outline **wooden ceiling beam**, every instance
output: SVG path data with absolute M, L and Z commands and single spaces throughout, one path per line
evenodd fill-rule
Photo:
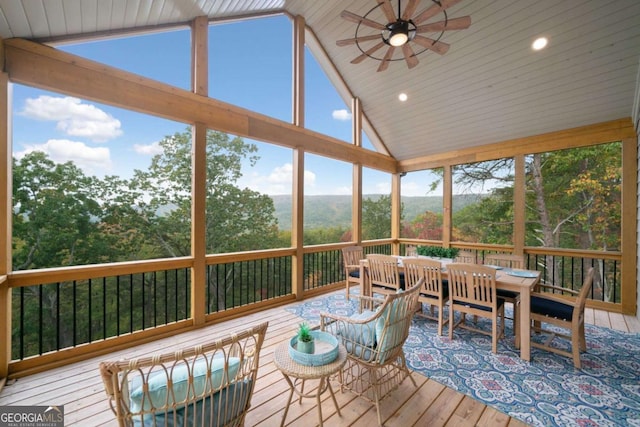
M 307 152 L 369 167 L 392 173 L 396 172 L 397 161 L 392 157 L 361 148 L 340 140 L 217 100 L 203 96 L 144 77 L 58 50 L 51 47 L 21 39 L 4 40 L 6 57 L 5 68 L 11 81 L 48 90 L 63 93 L 125 109 L 153 115 L 188 124 L 201 123 L 212 129 L 292 148 L 301 148 Z

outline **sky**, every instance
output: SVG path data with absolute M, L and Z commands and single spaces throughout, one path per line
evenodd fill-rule
M 153 155 L 159 152 L 159 141 L 177 132 L 184 132 L 189 125 L 65 95 L 14 84 L 12 88 L 13 136 L 13 155 L 18 158 L 34 150 L 45 151 L 53 161 L 62 163 L 71 160 L 87 174 L 101 177 L 114 174 L 129 179 L 135 169 L 147 169 Z M 209 73 L 209 96 L 235 105 L 290 122 L 292 114 L 292 68 L 291 47 L 292 27 L 289 19 L 282 16 L 233 23 L 212 25 L 209 31 L 210 68 Z M 90 43 L 61 45 L 56 48 L 185 89 L 190 91 L 190 33 L 188 29 L 132 37 L 95 41 Z M 350 109 L 342 100 L 308 50 L 305 59 L 305 127 L 350 142 L 352 125 Z M 267 194 L 291 194 L 292 166 L 292 150 L 258 141 L 245 140 L 258 146 L 260 159 L 254 167 L 243 163 L 243 176 L 237 184 Z M 352 191 L 352 164 L 307 153 L 305 157 L 305 195 L 349 195 Z M 391 174 L 366 168 L 363 172 L 363 194 L 390 194 Z M 402 196 L 427 196 L 428 173 L 413 173 L 402 180 Z M 363 147 L 372 149 L 370 142 L 364 134 Z

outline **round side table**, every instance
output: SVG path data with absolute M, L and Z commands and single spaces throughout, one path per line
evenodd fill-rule
M 321 396 L 328 388 L 339 416 L 341 413 L 329 380 L 330 376 L 340 371 L 345 364 L 347 356 L 346 350 L 342 344 L 338 344 L 339 348 L 339 353 L 336 359 L 332 362 L 328 364 L 317 366 L 307 366 L 297 363 L 290 357 L 288 349 L 289 343 L 289 339 L 277 346 L 274 355 L 274 362 L 276 366 L 282 373 L 290 388 L 289 398 L 283 416 L 281 426 L 283 426 L 285 422 L 289 407 L 291 405 L 294 392 L 299 396 L 299 403 L 303 398 L 316 398 L 318 411 L 319 425 L 323 426 L 321 404 Z M 304 381 L 311 380 L 319 380 L 319 384 L 315 394 L 309 393 L 305 394 L 304 389 Z M 296 388 L 299 382 L 300 389 Z

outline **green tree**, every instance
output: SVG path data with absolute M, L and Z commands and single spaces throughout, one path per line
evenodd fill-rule
M 387 238 L 391 237 L 391 195 L 382 195 L 377 198 L 367 198 L 362 200 L 362 236 L 363 240 L 371 240 Z M 401 206 L 401 219 L 403 216 L 404 207 Z
M 14 270 L 21 270 L 65 266 L 94 263 L 96 259 L 111 256 L 112 249 L 103 244 L 99 222 L 101 214 L 100 204 L 94 197 L 96 185 L 96 178 L 84 176 L 82 171 L 70 162 L 57 164 L 50 160 L 44 153 L 35 151 L 18 160 L 13 158 L 13 187 L 14 191 L 13 228 L 14 233 L 12 258 Z

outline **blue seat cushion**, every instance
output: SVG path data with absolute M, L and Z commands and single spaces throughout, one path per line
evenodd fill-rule
M 463 302 L 455 300 L 453 302 L 454 304 L 463 305 L 476 309 L 489 312 L 492 310 L 488 307 L 475 304 Z M 500 308 L 505 303 L 505 299 L 499 298 L 497 300 L 497 307 Z
M 503 290 L 497 290 L 496 292 L 498 296 L 505 298 L 514 299 L 516 299 L 519 295 L 519 293 L 513 291 Z
M 230 357 L 226 360 L 222 357 L 216 357 L 210 360 L 201 358 L 191 363 L 179 363 L 168 372 L 159 370 L 147 380 L 147 392 L 140 384 L 132 384 L 132 391 L 130 395 L 130 407 L 132 412 L 148 411 L 155 407 L 161 407 L 165 405 L 183 402 L 191 395 L 201 395 L 212 389 L 217 389 L 236 377 L 240 364 L 240 359 L 236 357 Z M 189 375 L 193 377 L 193 385 L 189 384 Z M 170 374 L 172 386 L 168 385 L 168 375 Z M 229 370 L 224 369 L 226 363 Z M 210 377 L 210 383 L 207 377 L 208 373 Z
M 573 313 L 573 307 L 570 305 L 540 297 L 532 296 L 531 299 L 531 312 L 569 321 L 572 319 Z
M 355 278 L 360 278 L 360 270 L 354 270 L 350 272 L 349 271 L 349 276 Z
M 180 405 L 175 410 L 161 411 L 150 414 L 146 414 L 142 417 L 138 416 L 133 418 L 133 426 L 138 427 L 164 427 L 205 425 L 213 427 L 225 426 L 238 417 L 245 409 L 248 403 L 252 382 L 251 378 L 245 380 L 231 383 L 214 394 L 189 405 Z
M 377 320 L 375 319 L 369 322 L 361 324 L 355 323 L 345 323 L 341 322 L 336 331 L 337 338 L 342 338 L 342 342 L 346 349 L 349 353 L 366 360 L 371 359 L 372 351 L 376 346 L 376 328 Z M 361 313 L 357 313 L 349 317 L 353 320 L 365 320 L 375 315 L 374 311 L 365 310 Z

